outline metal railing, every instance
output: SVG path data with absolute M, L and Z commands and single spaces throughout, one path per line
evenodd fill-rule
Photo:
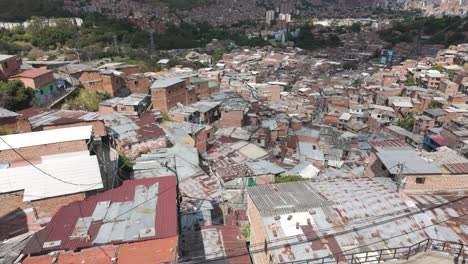
M 438 240 L 434 239 L 427 239 L 407 247 L 390 248 L 358 253 L 346 253 L 338 254 L 321 258 L 288 262 L 281 262 L 284 264 L 330 264 L 349 263 L 353 264 L 378 263 L 393 260 L 408 260 L 409 258 L 422 252 L 441 252 L 446 253 L 456 258 L 465 260 L 467 255 L 466 250 L 468 249 L 468 245 L 462 243 Z

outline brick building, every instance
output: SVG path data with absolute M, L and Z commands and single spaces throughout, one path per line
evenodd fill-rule
M 179 103 L 184 105 L 188 105 L 196 102 L 197 100 L 195 90 L 190 84 L 190 80 L 189 77 L 170 77 L 166 78 L 157 80 L 152 84 L 150 88 L 151 92 L 151 99 L 154 107 L 158 109 L 162 112 L 168 112 L 171 108 L 175 107 Z
M 454 151 L 446 147 L 442 147 L 434 152 L 425 152 L 421 153 L 416 151 L 412 147 L 401 141 L 394 141 L 388 140 L 379 142 L 371 142 L 372 150 L 369 160 L 369 165 L 367 169 L 372 171 L 371 174 L 377 177 L 389 177 L 395 181 L 396 185 L 399 185 L 399 190 L 408 193 L 440 193 L 464 191 L 468 190 L 468 160 Z
M 103 101 L 99 105 L 99 113 L 102 115 L 112 112 L 117 112 L 127 116 L 135 116 L 135 117 L 139 116 L 148 109 L 151 102 L 149 94 L 138 94 L 134 93 L 126 97 L 116 97 Z
M 45 69 L 30 69 L 32 70 L 27 70 L 17 74 L 10 77 L 10 80 L 19 80 L 24 83 L 25 86 L 32 88 L 35 92 L 35 98 L 41 98 L 47 96 L 54 92 L 58 92 L 58 88 L 54 78 L 53 71 Z
M 31 132 L 31 127 L 29 121 L 24 119 L 20 114 L 13 112 L 3 108 L 0 108 L 0 129 L 2 129 L 2 133 L 4 134 L 8 134 L 24 132 Z
M 221 117 L 220 122 L 217 126 L 224 127 L 240 127 L 244 126 L 247 120 L 247 115 L 249 111 L 249 106 L 250 104 L 242 99 L 233 99 L 223 102 L 220 108 L 221 113 Z
M 80 127 L 76 127 L 56 129 L 50 130 L 1 136 L 2 140 L 0 143 L 0 162 L 5 164 L 24 159 L 36 159 L 45 156 L 61 154 L 71 152 L 89 152 L 88 144 L 92 137 L 92 126 L 84 126 Z M 18 155 L 19 152 L 21 156 Z
M 151 82 L 150 84 L 150 78 L 146 77 L 144 74 L 140 73 L 136 73 L 125 76 L 126 85 L 129 90 L 133 93 L 148 94 Z
M 45 154 L 41 155 L 40 152 L 47 153 L 42 149 L 37 151 L 36 158 L 28 158 L 29 162 L 19 161 L 4 163 L 5 168 L 0 170 L 0 176 L 3 180 L 0 184 L 0 199 L 9 202 L 0 208 L 0 237 L 5 238 L 26 232 L 35 225 L 46 224 L 55 213 L 63 206 L 75 201 L 83 200 L 88 192 L 101 189 L 103 185 L 98 161 L 96 156 L 90 156 L 88 151 L 66 153 L 66 155 L 59 154 L 51 155 Z
M 125 93 L 126 83 L 125 79 L 122 77 L 120 72 L 107 70 L 99 70 L 86 65 L 76 64 L 71 64 L 66 66 L 59 69 L 61 73 L 71 76 L 76 80 L 86 89 L 93 92 L 109 93 L 112 96 L 118 96 Z
M 54 129 L 85 126 L 92 126 L 93 134 L 95 136 L 104 137 L 108 135 L 102 118 L 99 113 L 82 111 L 68 110 L 56 110 L 45 108 L 29 108 L 21 111 L 17 112 L 22 115 L 22 119 L 28 122 L 29 126 L 32 131 L 42 131 Z
M 0 81 L 5 80 L 17 73 L 18 73 L 20 69 L 21 63 L 17 58 L 16 56 L 12 55 L 4 55 L 0 54 Z

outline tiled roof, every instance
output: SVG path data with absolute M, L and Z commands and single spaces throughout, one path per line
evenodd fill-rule
M 36 78 L 43 75 L 48 74 L 53 72 L 52 70 L 44 69 L 30 69 L 32 70 L 27 70 L 11 77 L 14 78 L 20 77 L 27 78 Z
M 24 249 L 25 254 L 37 254 L 60 250 L 73 250 L 92 247 L 98 244 L 114 244 L 172 237 L 177 235 L 176 180 L 174 176 L 125 181 L 121 187 L 101 193 L 79 202 L 74 202 L 61 208 L 51 220 L 47 227 L 36 233 Z

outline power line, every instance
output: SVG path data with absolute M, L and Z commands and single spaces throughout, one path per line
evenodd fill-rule
M 434 226 L 453 220 L 464 217 L 468 214 L 463 214 L 463 215 L 456 217 L 449 218 L 443 221 L 441 221 L 406 233 L 397 235 L 392 237 L 367 244 L 343 251 L 338 252 L 331 255 L 328 257 L 339 255 L 343 255 L 343 253 L 358 249 L 364 247 L 368 247 L 368 246 L 380 243 L 396 238 L 403 236 L 407 236 L 408 234 L 423 230 L 430 227 Z M 190 263 L 194 264 L 199 263 L 204 263 L 223 260 L 231 258 L 259 253 L 265 252 L 263 248 L 259 249 L 245 253 L 241 253 L 225 257 L 209 259 L 205 259 L 201 262 L 195 262 L 191 261 Z M 320 237 L 311 240 L 301 241 L 294 243 L 287 243 L 291 246 L 304 243 L 309 243 L 313 241 L 323 239 Z M 268 248 L 268 250 L 273 250 L 283 248 L 284 244 Z M 323 258 L 318 258 L 316 259 L 308 259 L 311 260 L 317 260 Z M 211 254 L 217 254 L 221 252 L 215 252 Z
M 33 167 L 45 175 L 53 179 L 61 182 L 67 184 L 78 186 L 88 186 L 102 184 L 102 181 L 98 183 L 86 184 L 80 184 L 66 181 L 56 177 L 46 172 L 34 164 L 15 149 L 8 143 L 7 143 L 3 137 L 0 137 L 0 140 L 4 142 L 8 147 L 25 161 Z

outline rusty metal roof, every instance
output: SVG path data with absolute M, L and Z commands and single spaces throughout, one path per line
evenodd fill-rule
M 465 163 L 461 163 L 445 164 L 444 166 L 453 174 L 464 174 L 468 173 L 468 162 L 463 162 Z
M 407 143 L 401 140 L 385 140 L 383 141 L 370 141 L 368 142 L 374 149 L 378 151 L 383 150 L 390 150 L 394 149 L 396 150 L 411 149 L 415 149 L 412 147 Z
M 173 176 L 134 180 L 125 181 L 121 187 L 98 194 L 82 201 L 72 203 L 61 208 L 51 220 L 46 228 L 36 233 L 23 250 L 25 254 L 43 254 L 51 251 L 64 250 L 75 250 L 105 244 L 118 244 L 130 242 L 164 238 L 177 236 L 176 180 Z

